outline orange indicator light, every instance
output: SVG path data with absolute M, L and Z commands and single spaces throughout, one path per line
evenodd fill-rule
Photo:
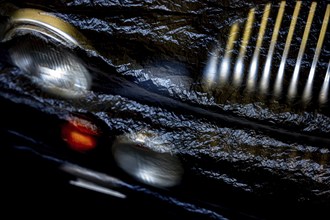
M 89 151 L 95 148 L 97 144 L 97 137 L 99 133 L 98 129 L 95 125 L 88 121 L 84 119 L 76 118 L 78 117 L 72 117 L 74 118 L 70 118 L 68 122 L 62 127 L 62 139 L 67 142 L 68 146 L 72 149 L 76 151 L 83 152 Z

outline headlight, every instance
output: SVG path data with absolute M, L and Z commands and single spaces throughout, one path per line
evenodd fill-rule
M 113 145 L 113 151 L 114 157 L 119 167 L 138 180 L 146 184 L 151 185 L 157 187 L 171 187 L 176 185 L 180 182 L 183 173 L 183 169 L 180 162 L 178 158 L 168 152 L 158 152 L 150 149 L 147 145 L 151 145 L 154 144 L 152 138 L 143 138 L 143 135 L 123 135 L 118 137 Z
M 69 24 L 45 12 L 33 9 L 22 9 L 16 11 L 12 16 L 4 36 L 3 42 L 12 40 L 14 43 L 10 50 L 10 55 L 13 63 L 22 70 L 27 73 L 34 83 L 47 92 L 61 97 L 70 98 L 80 97 L 86 93 L 90 88 L 91 84 L 91 77 L 83 62 L 70 51 L 69 48 L 78 47 L 90 48 L 87 42 L 82 35 Z

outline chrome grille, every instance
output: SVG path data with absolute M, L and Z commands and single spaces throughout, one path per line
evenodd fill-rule
M 330 4 L 315 2 L 296 1 L 293 5 L 285 1 L 277 3 L 269 3 L 260 8 L 254 8 L 250 9 L 244 22 L 235 22 L 229 30 L 225 47 L 215 47 L 211 53 L 205 68 L 203 76 L 203 81 L 208 91 L 222 90 L 222 94 L 231 89 L 230 91 L 242 91 L 244 96 L 257 96 L 277 101 L 284 100 L 288 103 L 298 102 L 307 105 L 316 102 L 322 106 L 328 103 L 330 65 L 329 42 L 330 38 L 328 28 L 330 13 Z

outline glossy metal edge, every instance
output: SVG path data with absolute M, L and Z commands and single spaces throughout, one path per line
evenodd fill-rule
M 10 23 L 7 29 L 7 33 L 11 33 L 9 35 L 5 35 L 4 41 L 10 40 L 12 38 L 13 32 L 23 26 L 28 25 L 30 31 L 36 31 L 43 34 L 49 36 L 49 32 L 56 36 L 52 37 L 53 38 L 59 37 L 58 38 L 62 39 L 60 40 L 63 44 L 63 40 L 69 44 L 76 46 L 81 47 L 88 50 L 94 50 L 90 43 L 88 41 L 75 27 L 61 19 L 50 13 L 36 9 L 26 8 L 22 8 L 24 9 L 19 9 L 13 12 L 10 17 Z M 35 26 L 35 28 L 32 27 Z

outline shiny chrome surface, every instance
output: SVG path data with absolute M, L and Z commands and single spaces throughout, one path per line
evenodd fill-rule
M 309 3 L 301 1 L 297 1 L 294 6 L 292 11 L 287 5 L 286 0 L 279 3 L 269 3 L 264 5 L 263 9 L 259 8 L 251 8 L 244 23 L 236 22 L 228 34 L 228 39 L 224 56 L 219 52 L 213 53 L 210 58 L 204 72 L 204 76 L 209 76 L 218 73 L 210 78 L 204 77 L 204 79 L 215 79 L 219 78 L 219 83 L 207 88 L 207 91 L 226 89 L 225 85 L 231 85 L 238 89 L 243 88 L 246 94 L 252 97 L 256 95 L 263 97 L 267 96 L 276 101 L 286 99 L 289 103 L 298 101 L 305 105 L 310 104 L 313 98 L 313 91 L 316 90 L 319 94 L 318 104 L 323 105 L 328 102 L 327 85 L 327 71 L 322 67 L 317 77 L 321 77 L 324 84 L 321 91 L 314 86 L 315 76 L 318 68 L 320 57 L 322 57 L 322 51 L 329 51 L 329 45 L 324 43 L 329 35 L 327 31 L 330 14 L 330 5 L 328 4 L 326 8 L 320 8 L 317 2 L 313 2 Z M 306 72 L 306 63 L 311 63 L 309 67 L 309 75 L 301 75 L 303 62 L 304 64 L 304 72 Z M 314 19 L 315 15 L 319 10 L 322 14 L 323 20 Z M 318 32 L 311 31 L 312 27 L 320 25 Z M 269 19 L 273 19 L 276 14 L 275 24 L 269 23 Z M 270 41 L 265 41 L 269 36 L 265 36 L 270 32 L 272 33 Z M 236 55 L 233 51 L 235 47 L 240 47 Z M 247 48 L 253 48 L 253 53 L 247 53 Z M 238 31 L 244 24 L 242 36 Z M 260 54 L 263 50 L 268 50 L 267 54 Z M 291 67 L 294 59 L 294 67 L 291 73 Z M 282 55 L 274 58 L 274 53 Z M 263 13 L 261 17 L 255 16 L 259 13 Z M 305 88 L 300 88 L 303 82 Z M 221 51 L 219 48 L 213 51 Z M 311 48 L 315 48 L 312 53 Z M 247 68 L 243 67 L 248 64 Z M 252 45 L 254 41 L 256 45 Z M 313 59 L 309 58 L 313 55 Z M 258 70 L 262 70 L 260 74 Z M 208 81 L 208 85 L 212 84 Z
M 79 180 L 71 181 L 70 180 L 70 184 L 74 185 L 75 186 L 83 188 L 94 191 L 105 194 L 116 197 L 123 199 L 127 198 L 125 197 L 127 196 L 123 194 L 108 188 L 103 187 L 85 180 L 77 179 Z
M 246 52 L 247 46 L 249 42 L 251 34 L 252 25 L 253 23 L 255 10 L 253 8 L 249 13 L 244 32 L 242 40 L 238 58 L 235 66 L 234 79 L 234 86 L 238 87 L 241 84 L 242 80 L 244 67 L 243 63 Z M 229 59 L 227 62 L 229 66 L 231 61 Z
M 269 83 L 271 72 L 272 61 L 279 33 L 281 24 L 283 19 L 284 12 L 286 3 L 285 1 L 282 1 L 279 8 L 277 16 L 276 21 L 272 35 L 271 41 L 268 52 L 265 65 L 260 83 L 260 92 L 263 96 L 267 93 L 269 85 Z
M 297 91 L 297 86 L 299 78 L 299 73 L 301 64 L 305 50 L 310 31 L 316 8 L 317 4 L 316 2 L 313 2 L 310 9 L 307 21 L 303 35 L 302 41 L 300 47 L 296 63 L 289 88 L 288 95 L 288 99 L 292 99 L 295 98 Z
M 322 105 L 326 103 L 328 99 L 329 90 L 330 76 L 330 60 L 329 62 L 326 75 L 323 83 L 321 91 L 319 97 L 319 101 Z
M 330 3 L 327 7 L 326 13 L 325 13 L 322 25 L 318 39 L 317 45 L 315 51 L 311 68 L 309 74 L 307 82 L 303 93 L 303 97 L 302 97 L 304 102 L 308 102 L 311 100 L 312 96 L 312 89 L 314 78 L 315 73 L 317 65 L 323 45 L 324 40 L 329 21 L 330 15 Z
M 10 22 L 7 26 L 7 32 L 4 37 L 3 41 L 7 41 L 20 34 L 25 31 L 35 31 L 46 35 L 51 38 L 69 46 L 73 45 L 81 47 L 88 49 L 92 49 L 92 48 L 87 39 L 76 29 L 73 26 L 50 13 L 43 11 L 35 9 L 26 8 L 17 10 L 10 16 Z
M 258 64 L 259 60 L 260 52 L 262 45 L 267 24 L 269 16 L 271 4 L 270 3 L 265 6 L 265 7 L 258 35 L 257 42 L 251 62 L 249 72 L 248 78 L 247 89 L 250 91 L 254 91 L 254 90 L 256 86 L 257 78 Z
M 274 93 L 275 97 L 279 97 L 282 93 L 283 88 L 283 81 L 285 69 L 285 67 L 290 49 L 291 44 L 296 25 L 299 14 L 301 7 L 302 2 L 301 1 L 297 1 L 292 17 L 292 19 L 290 25 L 288 34 L 285 43 L 285 47 L 282 56 L 281 61 L 278 72 L 277 72 L 275 85 L 274 89 Z
M 225 54 L 220 67 L 219 72 L 219 83 L 221 84 L 225 84 L 227 81 L 230 74 L 230 63 L 233 51 L 233 48 L 239 33 L 239 28 L 238 24 L 234 24 L 231 28 L 228 40 L 227 42 Z
M 76 180 L 71 180 L 70 183 L 75 186 L 87 189 L 101 193 L 109 195 L 120 198 L 126 198 L 126 195 L 118 191 L 117 189 L 126 184 L 120 180 L 116 178 L 103 173 L 97 172 L 93 170 L 69 163 L 65 163 L 59 168 L 63 171 L 76 177 Z

